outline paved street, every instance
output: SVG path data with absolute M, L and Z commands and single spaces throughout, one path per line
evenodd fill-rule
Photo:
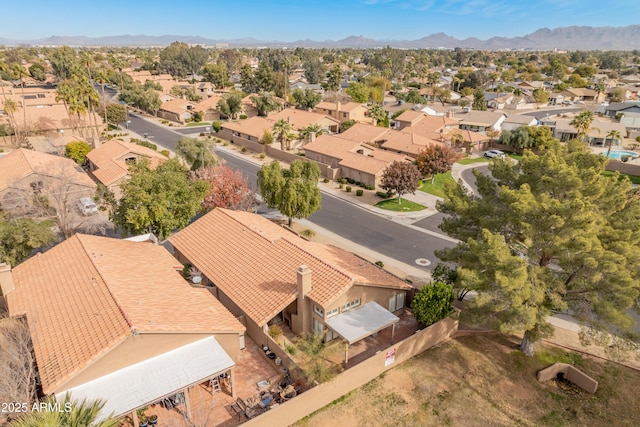
M 307 219 L 312 223 L 317 225 L 355 243 L 394 259 L 425 271 L 429 271 L 429 266 L 419 266 L 415 261 L 420 258 L 426 259 L 433 265 L 438 262 L 433 251 L 454 245 L 450 240 L 420 231 L 419 227 L 408 227 L 390 220 L 325 192 L 322 196 L 322 208 Z M 181 136 L 176 130 L 166 128 L 131 113 L 129 129 L 138 134 L 149 133 L 149 140 L 161 147 L 174 151 L 176 143 Z M 225 150 L 218 150 L 217 154 L 226 160 L 228 165 L 242 172 L 254 190 L 256 188 L 256 173 L 259 167 L 255 164 Z M 430 231 L 441 232 L 437 228 L 429 227 Z M 188 129 L 189 133 L 195 132 L 193 129 Z

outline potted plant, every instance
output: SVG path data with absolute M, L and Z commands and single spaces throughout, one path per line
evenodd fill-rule
M 154 426 L 157 424 L 158 420 L 158 416 L 154 414 L 155 415 L 150 415 L 148 419 L 149 425 Z
M 147 427 L 148 425 L 148 420 L 146 416 L 146 412 L 148 408 L 147 406 L 146 406 L 136 410 L 136 414 L 138 418 L 140 427 Z

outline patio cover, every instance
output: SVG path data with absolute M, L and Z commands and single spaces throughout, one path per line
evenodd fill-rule
M 351 310 L 327 320 L 325 324 L 347 341 L 350 345 L 398 322 L 399 318 L 375 302 L 372 301 L 358 308 Z
M 112 413 L 116 416 L 127 414 L 138 408 L 174 394 L 188 386 L 194 385 L 225 371 L 234 366 L 234 362 L 217 342 L 214 337 L 208 337 L 116 371 L 56 395 L 61 400 L 68 391 L 73 400 L 89 400 L 102 399 L 105 403 L 99 418 L 105 417 Z

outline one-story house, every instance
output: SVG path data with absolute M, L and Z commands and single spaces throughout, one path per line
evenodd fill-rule
M 207 289 L 191 287 L 180 275 L 181 266 L 164 247 L 156 244 L 77 234 L 48 251 L 31 258 L 12 269 L 5 264 L 0 264 L 0 286 L 6 299 L 10 316 L 25 319 L 31 335 L 42 393 L 61 400 L 68 392 L 74 400 L 104 400 L 101 416 L 111 414 L 122 416 L 181 392 L 188 402 L 191 388 L 222 374 L 233 375 L 233 369 L 243 345 L 245 328 Z
M 256 214 L 216 208 L 168 239 L 174 248 L 174 254 L 181 263 L 193 265 L 203 273 L 203 282 L 235 316 L 244 316 L 248 334 L 257 342 L 263 342 L 271 325 L 279 324 L 290 329 L 296 335 L 311 333 L 322 335 L 327 341 L 346 334 L 343 320 L 347 322 L 358 307 L 369 307 L 361 313 L 368 318 L 360 318 L 361 325 L 367 325 L 371 316 L 387 320 L 366 332 L 362 338 L 394 325 L 398 318 L 393 313 L 403 309 L 410 286 L 404 281 L 356 255 L 332 246 L 310 242 Z M 368 314 L 371 306 L 374 314 Z

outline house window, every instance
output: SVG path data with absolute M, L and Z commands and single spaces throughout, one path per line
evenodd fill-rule
M 343 118 L 347 118 L 348 117 L 348 113 L 344 112 L 343 113 L 342 112 Z
M 315 313 L 320 316 L 323 317 L 324 317 L 324 312 L 322 308 L 316 305 L 314 305 L 313 308 Z
M 342 310 L 343 312 L 349 310 L 358 306 L 361 304 L 361 299 L 359 298 L 354 300 L 353 300 L 342 306 Z
M 338 314 L 339 312 L 339 308 L 334 308 L 334 309 L 327 311 L 326 317 L 329 318 L 334 316 Z

